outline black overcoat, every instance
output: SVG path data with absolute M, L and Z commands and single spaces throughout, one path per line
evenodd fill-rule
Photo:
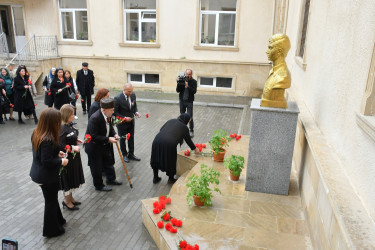
M 70 88 L 69 87 L 65 88 L 64 89 L 65 85 L 66 87 L 67 81 L 65 77 L 63 81 L 60 81 L 58 77 L 54 77 L 51 83 L 51 91 L 53 95 L 54 93 L 54 107 L 59 110 L 65 104 L 70 104 L 69 93 Z M 58 89 L 61 89 L 64 88 L 60 93 L 59 94 Z
M 14 106 L 15 104 L 14 110 L 17 112 L 24 112 L 25 115 L 30 115 L 35 108 L 35 105 L 31 94 L 29 89 L 25 90 L 25 86 L 28 85 L 29 76 L 25 75 L 23 80 L 18 74 L 14 79 L 14 88 L 13 86 L 14 92 Z M 26 91 L 26 95 L 24 97 L 24 95 Z
M 77 87 L 79 91 L 82 96 L 90 95 L 94 94 L 95 80 L 95 78 L 92 70 L 88 69 L 88 74 L 86 77 L 84 74 L 84 70 L 82 69 L 80 70 L 78 70 L 76 76 L 76 81 Z M 87 91 L 88 89 L 88 93 Z

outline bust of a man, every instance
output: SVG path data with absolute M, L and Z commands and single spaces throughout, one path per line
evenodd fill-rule
M 269 74 L 269 76 L 265 84 L 262 95 L 261 106 L 266 107 L 285 108 L 287 107 L 287 103 L 284 96 L 285 90 L 291 86 L 291 80 L 290 73 L 288 69 L 286 64 L 285 59 L 290 48 L 290 42 L 288 36 L 284 34 L 274 34 L 269 40 L 269 44 L 268 48 L 266 52 L 269 60 L 272 61 L 273 66 Z

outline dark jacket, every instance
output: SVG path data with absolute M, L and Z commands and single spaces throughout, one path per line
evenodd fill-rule
M 189 102 L 193 102 L 194 100 L 194 95 L 197 91 L 197 81 L 193 78 L 191 78 L 188 82 L 188 86 L 189 87 L 185 88 L 185 82 L 183 81 L 179 82 L 179 80 L 177 83 L 176 92 L 180 93 L 179 94 L 179 99 L 183 101 L 184 91 L 187 90 L 189 91 L 189 96 L 188 100 Z
M 94 101 L 90 107 L 88 114 L 88 120 L 92 115 L 92 113 L 93 115 L 96 111 L 101 109 L 100 106 L 100 104 L 96 101 Z
M 98 110 L 89 118 L 86 134 L 90 134 L 92 139 L 89 144 L 85 144 L 85 151 L 89 156 L 89 166 L 91 166 L 91 161 L 95 161 L 97 155 L 101 154 L 105 160 L 104 161 L 109 165 L 113 165 L 115 161 L 114 160 L 113 145 L 109 141 L 109 137 L 113 137 L 116 133 L 111 123 L 110 124 L 110 129 L 108 137 L 106 136 L 107 132 L 107 124 L 101 111 L 102 110 Z
M 59 110 L 60 109 L 62 105 L 71 103 L 70 102 L 69 95 L 70 88 L 65 88 L 67 81 L 65 77 L 64 78 L 63 82 L 62 82 L 57 78 L 59 77 L 54 77 L 51 84 L 51 92 L 54 96 L 54 107 Z M 62 89 L 63 87 L 64 89 L 59 93 L 58 94 L 58 89 Z
M 30 172 L 30 176 L 33 181 L 39 184 L 44 184 L 59 183 L 59 170 L 62 163 L 62 159 L 57 156 L 60 150 L 59 147 L 55 146 L 52 141 L 47 141 L 43 140 L 36 152 L 34 149 L 32 150 L 33 154 L 33 160 Z
M 133 92 L 130 97 L 132 105 L 130 109 L 129 104 L 129 103 L 130 102 L 126 101 L 124 93 L 122 92 L 114 98 L 115 104 L 114 111 L 114 115 L 116 116 L 125 117 L 129 117 L 134 118 L 136 111 L 137 113 L 138 111 L 136 101 L 136 96 Z M 128 122 L 124 122 L 116 126 L 127 126 L 130 124 L 134 125 L 135 124 L 134 119 L 129 123 Z
M 78 70 L 76 76 L 76 81 L 77 87 L 81 95 L 85 96 L 87 94 L 94 94 L 95 80 L 95 78 L 92 70 L 88 69 L 88 74 L 86 77 L 84 74 L 84 70 L 82 69 L 80 70 Z
M 30 114 L 31 114 L 31 110 L 35 109 L 34 103 L 31 94 L 30 89 L 28 90 L 25 89 L 25 85 L 28 85 L 29 76 L 25 75 L 23 80 L 20 76 L 16 76 L 14 79 L 14 88 L 13 86 L 14 92 L 14 102 L 15 108 L 13 109 L 17 112 L 25 112 L 25 115 Z M 25 92 L 26 90 L 26 95 L 25 97 L 23 96 Z

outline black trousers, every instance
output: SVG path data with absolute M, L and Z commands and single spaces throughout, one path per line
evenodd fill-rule
M 81 93 L 81 100 L 82 110 L 84 111 L 88 111 L 90 109 L 91 105 L 91 94 L 85 94 Z
M 58 195 L 59 185 L 57 182 L 52 184 L 45 184 L 41 185 L 41 187 L 45 201 L 44 220 L 43 232 L 43 236 L 47 237 L 51 237 L 59 235 L 65 232 L 65 229 L 62 227 L 66 222 L 62 215 L 58 202 Z
M 180 100 L 179 105 L 180 103 L 180 114 L 182 114 L 186 112 L 191 118 L 189 125 L 190 131 L 194 131 L 193 111 L 193 102 L 186 101 Z
M 123 156 L 127 156 L 129 152 L 129 155 L 134 154 L 134 124 L 131 122 L 123 126 L 119 126 L 117 127 L 119 136 L 126 136 L 129 132 L 131 135 L 128 141 L 128 147 L 129 151 L 127 151 L 126 146 L 126 138 L 121 138 L 120 141 L 120 145 L 121 151 Z
M 93 179 L 93 184 L 96 188 L 100 189 L 104 186 L 102 176 L 103 172 L 106 177 L 106 181 L 109 182 L 114 181 L 116 178 L 115 170 L 113 165 L 112 164 L 108 164 L 103 156 L 103 154 L 93 153 L 95 154 L 88 154 L 88 157 L 91 159 L 90 164 L 90 168 Z

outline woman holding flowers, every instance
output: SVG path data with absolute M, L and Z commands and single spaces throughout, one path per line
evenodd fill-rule
M 62 202 L 63 208 L 66 207 L 70 210 L 79 210 L 78 206 L 82 203 L 77 201 L 73 198 L 72 193 L 75 189 L 79 188 L 85 182 L 82 165 L 80 154 L 80 148 L 78 145 L 82 143 L 82 141 L 78 139 L 79 132 L 73 125 L 72 123 L 74 119 L 74 107 L 69 104 L 64 104 L 60 110 L 63 124 L 61 130 L 60 134 L 59 141 L 60 148 L 65 148 L 68 144 L 70 147 L 72 152 L 68 154 L 69 163 L 64 169 L 61 174 L 61 179 L 62 189 L 64 193 L 64 201 Z
M 151 161 L 150 161 L 154 174 L 153 183 L 158 183 L 161 179 L 158 175 L 158 170 L 165 172 L 169 178 L 168 183 L 175 183 L 174 175 L 176 174 L 177 148 L 178 144 L 182 145 L 183 139 L 193 151 L 194 149 L 196 154 L 199 154 L 199 150 L 194 144 L 191 139 L 189 132 L 189 128 L 187 126 L 190 121 L 190 117 L 187 113 L 183 113 L 176 119 L 172 119 L 166 122 L 162 127 L 159 132 L 156 136 L 152 144 Z
M 58 236 L 65 233 L 63 226 L 66 222 L 62 215 L 58 202 L 58 191 L 60 186 L 59 175 L 58 175 L 60 167 L 68 164 L 69 160 L 64 158 L 65 153 L 59 150 L 59 134 L 61 126 L 61 116 L 60 112 L 52 108 L 48 108 L 41 113 L 40 120 L 31 137 L 32 144 L 33 160 L 30 172 L 31 179 L 41 187 L 45 201 L 43 236 L 48 237 Z
M 55 72 L 55 74 L 51 84 L 51 91 L 54 96 L 54 107 L 59 110 L 64 104 L 68 104 L 70 103 L 69 94 L 69 90 L 71 86 L 71 84 L 67 82 L 66 78 L 64 76 L 64 70 L 61 68 L 57 68 Z
M 14 105 L 14 109 L 18 114 L 19 119 L 18 120 L 19 124 L 25 124 L 22 119 L 22 112 L 27 116 L 33 114 L 34 120 L 36 125 L 38 123 L 38 119 L 35 112 L 35 105 L 31 94 L 32 88 L 32 83 L 29 77 L 26 73 L 26 70 L 24 66 L 19 66 L 16 72 L 16 76 L 14 79 Z
M 15 103 L 14 102 L 13 83 L 13 78 L 10 74 L 8 70 L 9 69 L 3 68 L 1 70 L 0 79 L 2 79 L 5 84 L 6 91 L 6 95 L 11 104 Z M 13 121 L 15 120 L 13 117 L 13 107 L 10 107 L 9 111 L 10 117 L 9 115 L 9 120 Z M 4 116 L 5 120 L 7 120 L 6 115 L 5 113 Z
M 48 107 L 52 107 L 54 102 L 53 100 L 54 94 L 53 96 L 50 90 L 51 85 L 56 69 L 54 67 L 50 69 L 50 73 L 47 75 L 46 76 L 43 82 L 43 89 L 45 92 L 44 104 L 48 106 Z

